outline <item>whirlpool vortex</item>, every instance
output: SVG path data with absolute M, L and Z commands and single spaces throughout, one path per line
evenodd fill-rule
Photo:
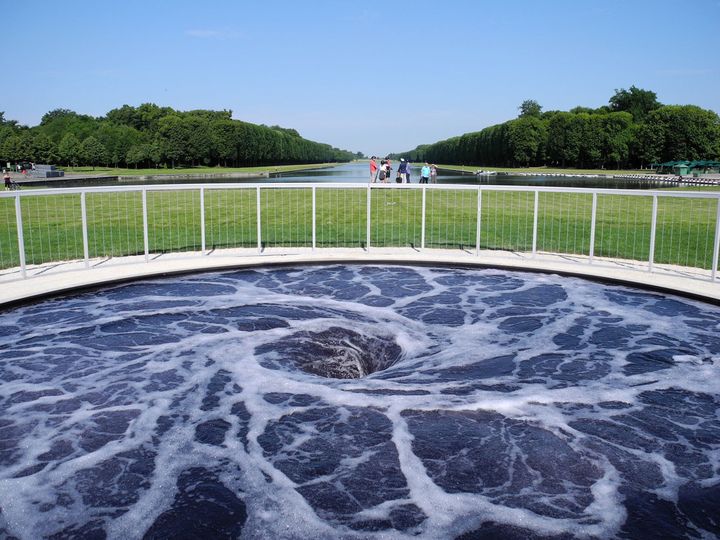
M 716 537 L 720 528 L 720 308 L 671 296 L 561 277 L 490 270 L 386 266 L 332 266 L 233 271 L 140 282 L 42 302 L 2 312 L 0 330 L 0 536 L 22 538 L 164 538 L 177 536 L 225 538 L 601 538 Z

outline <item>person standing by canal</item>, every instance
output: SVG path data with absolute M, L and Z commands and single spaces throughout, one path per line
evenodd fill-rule
M 370 160 L 370 182 L 373 183 L 377 180 L 376 179 L 378 168 L 376 161 L 376 157 L 372 156 Z
M 407 168 L 408 165 L 404 158 L 400 158 L 400 163 L 398 169 L 398 173 L 401 179 L 401 183 L 406 183 L 408 180 L 408 174 Z
M 432 164 L 430 167 L 430 183 L 435 184 L 437 184 L 437 180 L 438 170 L 436 165 Z
M 385 163 L 385 173 L 386 183 L 390 181 L 392 171 L 391 162 L 389 158 L 386 158 Z
M 426 184 L 428 183 L 431 172 L 430 166 L 426 161 L 425 163 L 421 169 L 421 175 L 419 183 L 422 184 Z

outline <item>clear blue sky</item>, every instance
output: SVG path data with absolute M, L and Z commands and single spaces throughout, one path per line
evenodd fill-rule
M 231 109 L 236 119 L 297 129 L 303 136 L 349 150 L 381 155 L 483 128 L 515 117 L 521 101 L 534 98 L 547 110 L 566 110 L 578 105 L 596 107 L 606 104 L 616 89 L 634 86 L 654 91 L 664 104 L 693 104 L 720 112 L 720 0 L 116 0 L 0 0 L 3 34 L 0 61 L 5 77 L 0 94 L 0 112 L 24 125 L 37 125 L 44 113 L 60 107 L 99 117 L 114 107 L 150 102 L 179 109 Z

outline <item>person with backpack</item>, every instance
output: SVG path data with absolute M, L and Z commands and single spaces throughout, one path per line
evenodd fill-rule
M 398 168 L 398 174 L 400 178 L 400 183 L 408 183 L 408 164 L 403 157 L 400 160 L 400 164 Z

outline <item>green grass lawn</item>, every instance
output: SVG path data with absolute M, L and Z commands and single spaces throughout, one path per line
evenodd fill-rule
M 718 200 L 659 197 L 654 262 L 711 268 Z M 83 258 L 83 236 L 81 226 L 81 200 L 78 194 L 23 195 L 21 201 L 26 259 L 28 264 Z M 113 257 L 144 253 L 141 192 L 90 193 L 86 195 L 88 250 L 90 257 Z M 630 196 L 598 194 L 594 256 L 648 261 L 653 197 L 639 194 Z M 199 251 L 202 247 L 200 194 L 198 190 L 149 191 L 147 196 L 148 246 L 151 254 L 182 251 Z M 543 252 L 589 255 L 590 249 L 592 194 L 540 192 L 538 205 L 536 250 Z M 206 189 L 204 198 L 205 242 L 206 250 L 258 246 L 257 193 L 255 189 Z M 426 248 L 476 249 L 478 195 L 475 189 L 430 189 L 426 194 L 424 239 Z M 534 192 L 482 191 L 480 248 L 530 252 L 533 247 Z M 316 246 L 321 247 L 364 247 L 367 241 L 367 188 L 323 188 L 316 191 Z M 261 189 L 261 241 L 264 246 L 312 246 L 312 191 L 307 188 Z M 421 246 L 423 238 L 422 217 L 422 191 L 418 189 L 372 189 L 370 246 Z M 0 268 L 19 265 L 14 198 L 0 198 Z

